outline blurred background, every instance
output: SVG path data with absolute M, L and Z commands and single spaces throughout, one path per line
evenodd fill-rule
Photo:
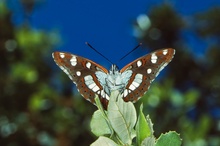
M 144 102 L 144 113 L 152 118 L 156 137 L 163 133 L 173 130 L 178 132 L 183 140 L 183 146 L 220 146 L 220 140 L 220 13 L 220 0 L 201 1 L 197 0 L 192 1 L 188 0 L 180 1 L 171 0 L 107 1 L 98 0 L 94 1 L 86 0 L 82 1 L 26 0 L 0 0 L 0 129 L 0 146 L 69 146 L 78 145 L 87 146 L 97 139 L 90 131 L 89 125 L 92 114 L 97 108 L 80 96 L 72 82 L 55 64 L 51 56 L 52 52 L 56 50 L 70 52 L 91 59 L 109 69 L 110 63 L 85 45 L 86 40 L 105 56 L 121 68 L 128 63 L 143 55 L 156 49 L 170 47 L 176 49 L 176 54 L 173 60 L 153 83 L 149 91 L 134 105 L 138 107 Z M 141 47 L 119 63 L 119 59 L 136 46 L 140 42 L 144 43 Z

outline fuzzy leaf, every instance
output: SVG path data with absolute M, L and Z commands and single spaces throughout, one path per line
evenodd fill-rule
M 155 146 L 155 138 L 152 136 L 146 138 L 142 141 L 141 146 Z
M 174 131 L 170 131 L 170 132 L 163 134 L 161 134 L 157 141 L 155 146 L 180 146 L 182 142 L 181 141 L 179 134 L 178 134 Z
M 145 139 L 153 134 L 151 128 L 150 128 L 152 124 L 152 123 L 149 122 L 149 117 L 146 118 L 148 118 L 148 122 L 146 121 L 145 116 L 142 111 L 143 109 L 143 104 L 141 104 L 140 109 L 140 110 L 137 123 L 136 125 L 136 129 L 137 139 L 138 145 L 140 145 L 144 139 Z
M 124 144 L 128 144 L 130 145 L 134 136 L 133 133 L 133 129 L 137 119 L 136 113 L 134 105 L 130 102 L 124 102 L 118 91 L 114 91 L 111 95 L 108 107 L 108 113 L 107 115 L 112 127 L 117 134 L 120 139 Z
M 106 137 L 100 136 L 95 142 L 90 145 L 92 146 L 118 146 L 114 141 Z
M 111 134 L 111 131 L 109 127 L 107 122 L 103 116 L 101 111 L 100 110 L 96 110 L 98 111 L 95 111 L 92 117 L 92 119 L 90 125 L 92 133 L 96 135 L 97 136 L 105 135 L 107 134 Z

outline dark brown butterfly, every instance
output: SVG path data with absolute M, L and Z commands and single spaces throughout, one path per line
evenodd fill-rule
M 159 73 L 172 59 L 175 53 L 174 49 L 169 48 L 167 49 L 161 49 L 141 57 L 135 60 L 124 67 L 119 71 L 116 65 L 112 65 L 109 71 L 102 66 L 88 59 L 75 55 L 69 53 L 59 52 L 55 52 L 52 54 L 54 59 L 56 63 L 69 77 L 76 85 L 78 90 L 83 97 L 91 102 L 95 104 L 94 98 L 96 93 L 98 95 L 103 106 L 106 110 L 110 95 L 112 90 L 118 90 L 121 94 L 125 102 L 130 101 L 135 102 L 148 91 L 150 85 Z

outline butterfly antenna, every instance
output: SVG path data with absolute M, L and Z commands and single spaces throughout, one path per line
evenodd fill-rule
M 97 53 L 107 60 L 109 62 L 112 64 L 115 64 L 113 63 L 109 60 L 109 59 L 99 52 L 87 42 L 85 42 L 86 44 L 87 45 Z
M 141 43 L 140 42 L 137 46 L 125 55 L 118 61 L 120 61 L 126 57 L 127 56 L 138 48 L 143 44 Z

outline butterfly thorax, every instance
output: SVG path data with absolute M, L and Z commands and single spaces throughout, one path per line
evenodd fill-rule
M 123 90 L 124 90 L 128 80 L 131 75 L 131 71 L 128 76 L 123 73 L 120 72 L 117 66 L 113 64 L 110 69 L 108 74 L 107 74 L 105 79 L 105 83 L 103 84 L 102 85 L 106 93 L 110 96 L 111 92 L 115 90 L 117 90 L 121 92 L 123 92 Z
M 111 91 L 114 90 L 122 90 L 120 89 L 124 88 L 124 83 L 122 81 L 122 75 L 119 71 L 117 66 L 116 65 L 112 65 L 110 71 L 109 69 L 109 74 L 107 74 L 106 83 L 108 87 Z

